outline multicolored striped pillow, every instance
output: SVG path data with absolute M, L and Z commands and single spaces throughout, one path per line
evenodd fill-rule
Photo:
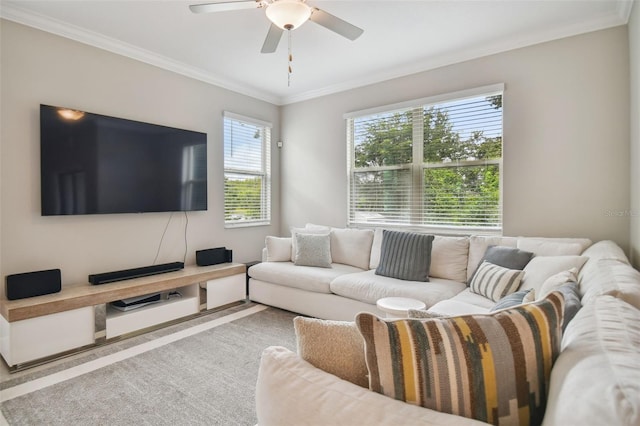
M 498 425 L 519 425 L 540 424 L 544 416 L 551 370 L 560 350 L 564 304 L 561 292 L 553 292 L 540 301 L 486 315 L 471 315 L 449 318 L 383 320 L 369 313 L 359 313 L 355 321 L 364 338 L 370 390 L 413 404 Z

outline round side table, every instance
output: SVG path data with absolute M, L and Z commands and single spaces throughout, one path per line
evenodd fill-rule
M 418 300 L 404 297 L 388 297 L 377 300 L 377 308 L 385 313 L 387 318 L 406 318 L 409 309 L 426 309 L 426 304 Z

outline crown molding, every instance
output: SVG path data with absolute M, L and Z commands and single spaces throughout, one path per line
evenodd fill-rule
M 338 84 L 282 98 L 282 104 L 287 105 L 362 87 L 412 75 L 442 67 L 508 51 L 595 31 L 601 30 L 627 24 L 633 4 L 633 0 L 619 2 L 616 11 L 610 14 L 565 27 L 544 29 L 521 37 L 511 37 L 505 40 L 498 40 L 492 43 L 463 50 L 451 54 L 428 58 L 403 66 L 395 66 L 390 70 L 385 70 L 367 75 L 367 77 L 355 79 Z
M 136 60 L 191 78 L 279 106 L 287 105 L 362 87 L 431 70 L 437 68 L 537 44 L 621 25 L 627 25 L 635 0 L 624 0 L 617 3 L 616 11 L 610 14 L 572 25 L 567 27 L 546 29 L 521 37 L 512 37 L 481 46 L 476 46 L 450 54 L 427 58 L 408 64 L 368 74 L 362 78 L 355 78 L 341 83 L 291 95 L 279 96 L 238 82 L 220 78 L 206 71 L 112 38 L 38 14 L 25 10 L 10 4 L 0 3 L 0 17 L 15 22 Z
M 42 15 L 28 11 L 7 3 L 0 3 L 0 18 L 15 22 L 82 43 L 145 63 L 163 69 L 235 92 L 277 105 L 281 105 L 281 98 L 255 88 L 251 88 L 239 83 L 217 77 L 206 71 L 183 63 L 113 38 Z

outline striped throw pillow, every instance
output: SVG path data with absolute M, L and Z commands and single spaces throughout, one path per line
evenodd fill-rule
M 509 269 L 484 261 L 482 261 L 470 283 L 470 290 L 475 293 L 479 294 L 497 302 L 505 296 L 514 292 L 519 288 L 524 272 L 519 270 Z
M 540 301 L 485 315 L 470 315 L 448 318 L 383 320 L 370 313 L 360 313 L 356 318 L 356 323 L 365 341 L 365 352 L 371 390 L 408 403 L 497 425 L 525 425 L 540 424 L 544 415 L 552 366 L 560 352 L 562 318 L 564 301 L 561 292 L 553 292 Z

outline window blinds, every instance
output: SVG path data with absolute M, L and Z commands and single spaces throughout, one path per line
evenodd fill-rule
M 270 222 L 270 141 L 271 125 L 267 123 L 225 112 L 224 121 L 224 171 L 225 225 L 261 225 Z
M 400 108 L 386 110 L 380 109 L 360 115 L 354 112 L 347 117 L 347 133 L 349 160 L 349 223 L 353 225 L 388 225 L 438 228 L 500 230 L 502 225 L 501 200 L 502 128 L 502 87 L 498 90 L 450 100 L 439 98 L 436 103 L 425 100 L 402 104 Z

